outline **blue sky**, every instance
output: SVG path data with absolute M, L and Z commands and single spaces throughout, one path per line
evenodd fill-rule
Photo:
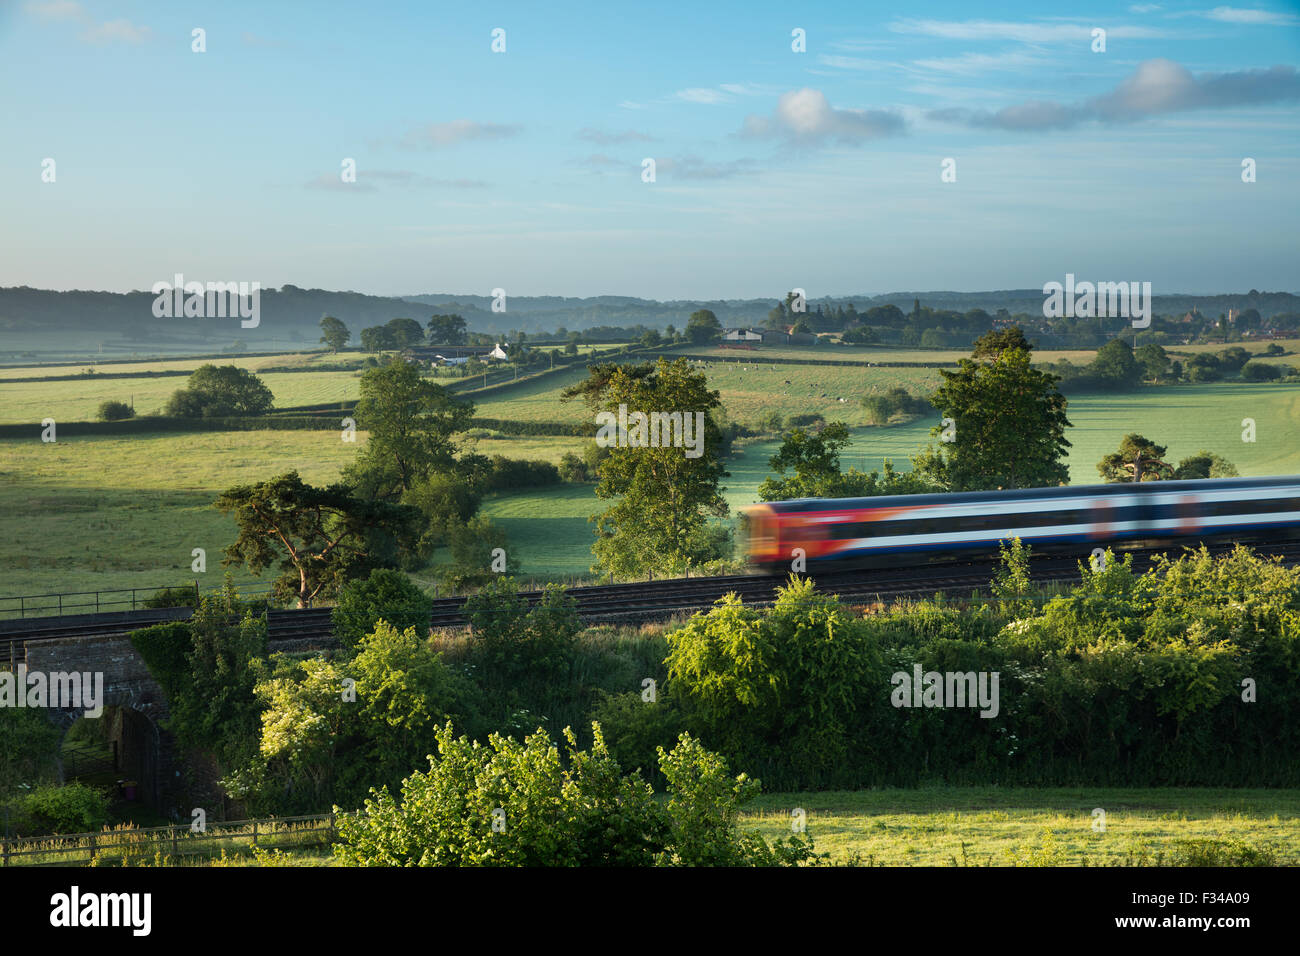
M 389 294 L 434 292 L 718 298 L 774 296 L 799 286 L 810 295 L 1040 287 L 1073 271 L 1080 279 L 1152 281 L 1154 292 L 1300 291 L 1300 8 L 1295 4 L 1089 4 L 839 3 L 494 4 L 0 0 L 0 286 L 141 290 L 180 271 L 190 280 L 242 280 Z M 343 159 L 356 160 L 357 182 L 340 181 Z M 206 30 L 206 53 L 191 52 L 193 28 Z M 1241 182 L 1244 157 L 1256 160 L 1256 183 Z M 956 160 L 956 182 L 941 182 L 943 159 Z M 1106 29 L 1106 52 L 1093 52 L 1093 28 Z M 806 31 L 806 53 L 791 50 L 793 29 Z M 493 29 L 505 29 L 505 53 L 491 51 Z M 642 182 L 643 159 L 656 160 L 656 181 Z M 44 159 L 55 160 L 55 182 L 42 182 Z

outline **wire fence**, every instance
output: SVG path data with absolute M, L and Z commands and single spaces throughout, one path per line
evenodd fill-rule
M 183 865 L 187 861 L 217 858 L 222 852 L 244 854 L 254 848 L 282 850 L 331 845 L 337 838 L 334 813 L 211 823 L 197 833 L 187 824 L 142 828 L 129 824 L 94 832 L 11 838 L 0 840 L 0 866 L 47 866 L 138 865 L 157 860 L 165 865 Z

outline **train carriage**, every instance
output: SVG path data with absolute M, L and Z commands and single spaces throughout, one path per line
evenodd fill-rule
M 1119 548 L 1202 541 L 1257 541 L 1266 538 L 1300 535 L 1300 476 L 1146 482 L 963 493 L 910 495 L 849 499 L 807 499 L 759 504 L 748 508 L 748 553 L 751 563 L 777 571 L 788 570 L 796 549 L 802 549 L 810 569 L 816 565 L 883 566 L 995 555 L 1000 542 L 1019 537 L 1038 552 L 1089 551 L 1098 546 Z

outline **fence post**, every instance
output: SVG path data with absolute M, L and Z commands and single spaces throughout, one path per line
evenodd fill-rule
M 172 824 L 170 828 L 170 832 L 172 847 L 173 857 L 178 859 L 179 855 L 178 851 L 177 830 L 176 825 Z
M 90 834 L 90 844 L 89 848 L 90 852 L 90 859 L 94 860 L 96 856 L 96 835 L 93 833 Z
M 257 845 L 258 827 L 258 820 L 253 820 L 252 844 L 254 847 Z

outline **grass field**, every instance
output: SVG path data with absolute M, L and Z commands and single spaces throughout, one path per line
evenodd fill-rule
M 285 353 L 267 356 L 248 357 L 232 356 L 207 358 L 166 359 L 100 363 L 59 364 L 13 367 L 0 367 L 0 382 L 37 377 L 79 374 L 93 368 L 97 373 L 112 374 L 157 371 L 191 371 L 204 364 L 231 365 L 256 371 L 264 368 L 301 366 L 308 368 L 315 365 L 357 360 L 365 357 L 367 353 L 342 351 L 336 354 L 324 352 Z
M 772 841 L 791 835 L 792 810 L 802 808 L 818 854 L 828 854 L 828 863 L 880 866 L 1118 866 L 1171 864 L 1187 853 L 1179 846 L 1193 840 L 1244 845 L 1252 850 L 1269 852 L 1277 865 L 1300 865 L 1300 792 L 1289 790 L 1159 789 L 1092 789 L 917 788 L 843 792 L 769 794 L 760 797 L 740 815 L 739 825 Z M 271 842 L 286 847 L 288 853 L 260 861 L 264 864 L 337 865 L 327 847 L 294 845 L 294 834 Z M 248 851 L 248 837 L 217 840 L 227 851 L 223 865 L 259 865 Z M 163 865 L 214 865 L 202 856 L 162 861 Z M 1105 832 L 1093 830 L 1095 808 L 1105 810 Z
M 1145 860 L 1152 865 L 1158 852 L 1169 858 L 1180 840 L 1240 840 L 1255 849 L 1272 847 L 1280 865 L 1300 865 L 1300 792 L 1292 790 L 1161 789 L 1095 789 L 923 788 L 919 789 L 765 795 L 757 799 L 741 822 L 771 839 L 791 834 L 791 810 L 802 807 L 818 852 L 830 852 L 832 861 L 845 861 L 857 853 L 864 863 L 889 866 L 1022 865 L 1123 866 Z M 1095 808 L 1105 810 L 1105 833 L 1092 830 Z
M 157 414 L 175 391 L 184 387 L 188 379 L 179 376 L 160 378 L 85 379 L 45 382 L 0 381 L 0 422 L 31 422 L 36 423 L 47 417 L 55 418 L 56 422 L 94 420 L 100 403 L 109 399 L 133 402 L 138 416 Z M 273 394 L 276 407 L 283 407 L 358 399 L 361 372 L 319 371 L 263 373 L 259 376 Z
M 0 441 L 0 528 L 7 545 L 0 553 L 0 595 L 145 586 L 190 577 L 190 550 L 202 546 L 208 551 L 208 584 L 219 582 L 219 550 L 233 538 L 233 524 L 209 508 L 217 493 L 236 483 L 262 480 L 296 466 L 307 481 L 329 482 L 356 452 L 332 430 L 150 435 L 68 439 L 49 446 L 33 439 Z M 1145 389 L 1131 394 L 1082 396 L 1069 401 L 1071 481 L 1097 483 L 1096 462 L 1133 430 L 1167 447 L 1174 463 L 1202 448 L 1222 454 L 1245 475 L 1300 474 L 1300 387 L 1288 385 L 1230 382 Z M 859 398 L 870 390 L 901 386 L 918 393 L 938 382 L 936 369 L 739 364 L 733 351 L 722 361 L 701 363 L 733 420 L 754 422 L 769 409 L 787 416 L 812 410 L 855 427 L 841 464 L 872 471 L 888 456 L 901 470 L 929 440 L 930 418 L 885 428 L 865 426 Z M 587 517 L 605 508 L 588 485 L 566 485 L 485 500 L 483 512 L 504 527 L 528 575 L 563 576 L 587 572 L 594 529 Z M 136 392 L 137 408 L 164 401 L 184 378 L 22 383 L 2 380 L 9 370 L 0 373 L 3 419 L 32 422 L 47 416 L 68 420 L 89 417 L 100 400 Z M 583 421 L 591 414 L 583 402 L 560 403 L 559 391 L 586 375 L 578 368 L 499 391 L 479 402 L 479 417 Z M 280 406 L 356 397 L 357 373 L 305 371 L 264 375 Z M 754 501 L 778 442 L 750 440 L 728 462 L 724 494 L 733 511 Z M 556 461 L 567 451 L 581 452 L 584 441 L 575 437 L 481 438 L 470 443 L 479 453 Z M 267 366 L 319 361 L 326 356 L 300 355 L 237 360 Z M 1245 417 L 1256 421 L 1256 441 L 1241 441 Z

